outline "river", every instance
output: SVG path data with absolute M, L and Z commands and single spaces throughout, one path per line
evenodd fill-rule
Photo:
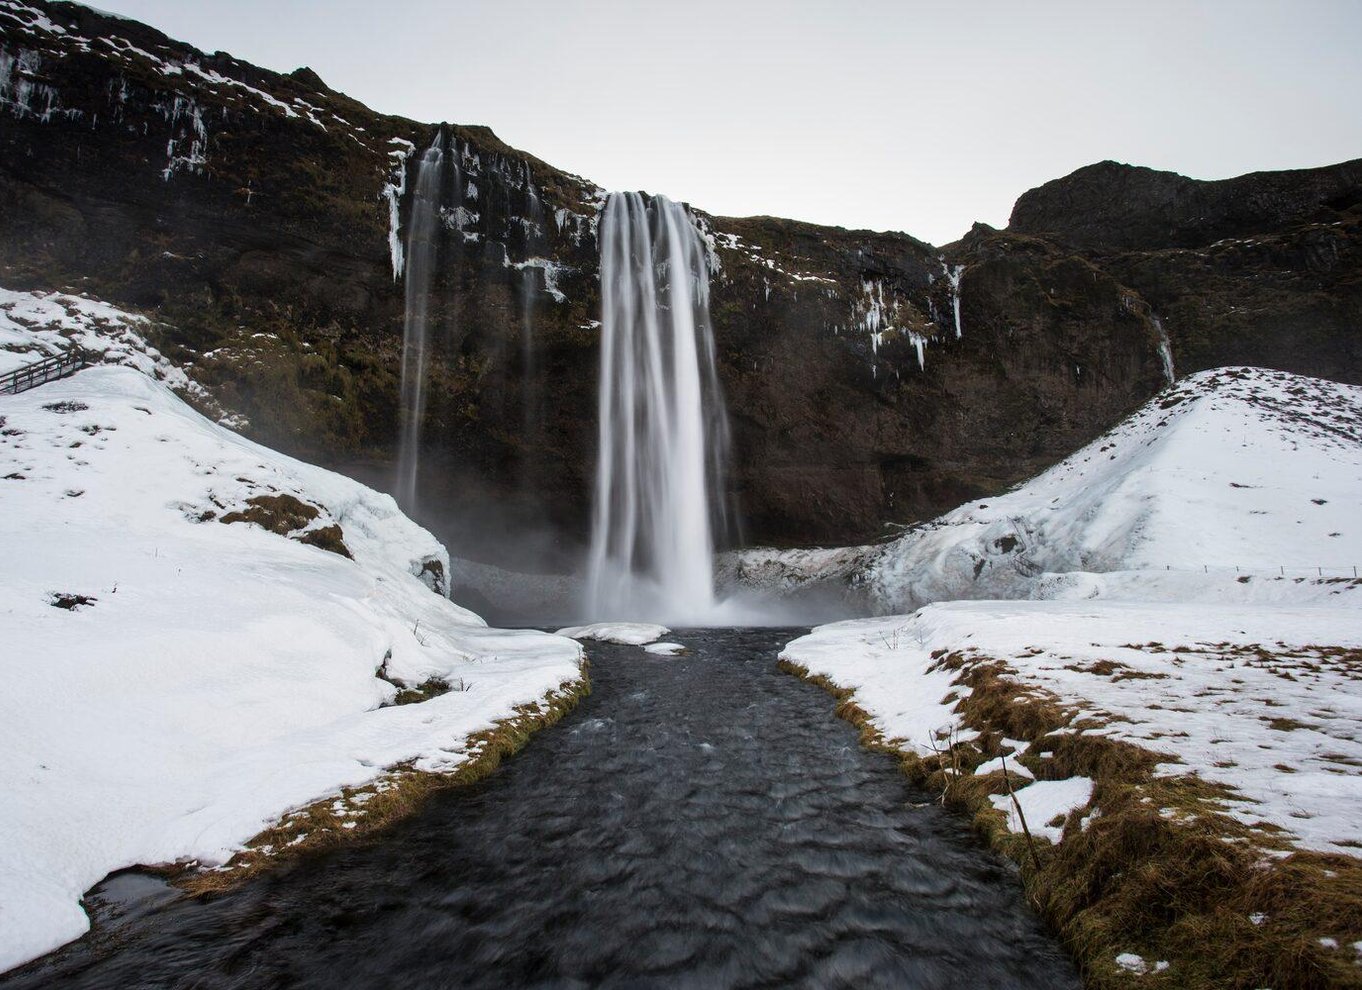
M 717 629 L 675 633 L 690 655 L 656 658 L 635 647 L 591 644 L 593 694 L 479 785 L 443 792 L 379 839 L 319 854 L 208 899 L 189 898 L 150 875 L 113 876 L 86 898 L 95 929 L 83 939 L 0 980 L 0 987 L 156 988 L 353 987 L 718 987 L 1076 988 L 1075 967 L 1023 899 L 1014 868 L 981 846 L 964 821 L 909 785 L 890 757 L 862 750 L 852 727 L 834 717 L 831 697 L 775 667 L 778 649 L 803 630 Z

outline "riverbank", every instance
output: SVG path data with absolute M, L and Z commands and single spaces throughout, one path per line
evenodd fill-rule
M 1126 603 L 981 602 L 931 606 L 911 616 L 836 623 L 792 643 L 782 653 L 781 667 L 834 693 L 840 715 L 860 726 L 866 744 L 895 753 L 908 776 L 967 814 L 991 845 L 1018 862 L 1028 896 L 1076 956 L 1089 987 L 1147 986 L 1190 989 L 1362 987 L 1362 707 L 1355 687 L 1362 678 L 1362 638 L 1352 609 L 1153 605 Z
M 0 972 L 51 950 L 88 930 L 82 896 L 110 873 L 144 864 L 243 865 L 282 841 L 313 848 L 396 815 L 438 782 L 475 778 L 586 690 L 579 644 L 534 630 L 496 630 L 447 598 L 448 553 L 384 494 L 256 444 L 203 417 L 150 375 L 163 373 L 130 322 L 119 340 L 146 368 L 97 367 L 0 401 L 0 541 L 9 555 L 0 582 L 5 641 L 0 656 L 0 904 Z
M 515 706 L 514 715 L 496 720 L 491 728 L 471 734 L 462 746 L 469 758 L 450 770 L 421 770 L 413 759 L 387 769 L 380 777 L 356 787 L 346 787 L 281 816 L 278 821 L 245 843 L 242 849 L 220 866 L 204 868 L 198 863 L 166 864 L 154 870 L 171 876 L 178 887 L 197 895 L 224 891 L 265 870 L 343 843 L 367 838 L 418 812 L 434 792 L 475 784 L 500 767 L 502 760 L 518 753 L 536 733 L 555 724 L 591 692 L 587 661 L 582 660 L 580 679 L 564 682 L 556 689 L 545 693 L 541 702 Z

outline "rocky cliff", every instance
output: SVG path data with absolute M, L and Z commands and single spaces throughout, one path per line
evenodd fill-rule
M 246 416 L 251 437 L 383 484 L 395 447 L 402 320 L 402 248 L 415 160 L 437 138 L 453 151 L 459 167 L 446 194 L 433 313 L 441 330 L 425 427 L 428 503 L 457 553 L 488 556 L 512 534 L 542 533 L 535 558 L 556 547 L 565 563 L 585 533 L 594 455 L 599 316 L 595 228 L 603 190 L 504 144 L 486 127 L 426 124 L 373 113 L 303 68 L 284 76 L 181 44 L 148 27 L 73 4 L 0 0 L 0 276 L 9 286 L 82 289 L 152 314 L 162 326 L 158 342 L 225 406 Z M 735 443 L 733 483 L 751 543 L 857 542 L 1024 479 L 1090 440 L 1165 384 L 1170 350 L 1179 370 L 1249 362 L 1355 382 L 1362 374 L 1358 345 L 1358 164 L 1315 171 L 1210 183 L 1104 163 L 1023 196 L 1008 232 L 980 228 L 943 250 L 901 234 L 830 229 L 781 219 L 696 216 L 711 246 L 713 316 Z
M 1084 253 L 1147 301 L 1167 328 L 1181 373 L 1234 364 L 1256 365 L 1352 383 L 1362 382 L 1362 163 L 1361 159 L 1323 168 L 1255 173 L 1220 181 L 1198 181 L 1174 174 L 1103 161 L 1024 194 L 1014 207 L 1008 228 Z

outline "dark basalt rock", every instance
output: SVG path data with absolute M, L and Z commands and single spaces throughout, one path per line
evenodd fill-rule
M 1106 161 L 1090 165 L 1024 193 L 1014 205 L 1008 229 L 1046 238 L 1068 247 L 1104 252 L 1203 247 L 1219 240 L 1275 232 L 1291 224 L 1336 221 L 1340 215 L 1362 206 L 1362 159 L 1320 168 L 1254 173 L 1220 181 L 1201 181 L 1170 172 Z
M 1160 315 L 1172 341 L 1180 373 L 1227 365 L 1256 365 L 1353 383 L 1362 382 L 1362 163 L 1361 159 L 1322 168 L 1258 173 L 1212 182 L 1110 162 L 1089 166 L 1024 194 L 1015 204 L 1009 228 L 1084 252 L 1144 299 Z
M 390 259 L 388 185 L 412 184 L 415 158 L 439 134 L 458 155 L 461 185 L 448 191 L 431 325 L 437 328 L 423 467 L 425 518 L 459 555 L 563 567 L 586 534 L 594 463 L 599 314 L 595 220 L 602 190 L 506 145 L 485 127 L 424 124 L 374 113 L 302 68 L 285 76 L 172 41 L 149 27 L 70 4 L 0 0 L 0 285 L 82 290 L 151 313 L 160 323 L 156 342 L 228 409 L 245 415 L 252 438 L 387 487 L 396 445 L 403 296 Z M 1235 361 L 1358 381 L 1358 165 L 1253 178 L 1252 196 L 1232 189 L 1218 200 L 1191 179 L 1104 163 L 1023 196 L 1007 232 L 979 226 L 960 242 L 939 250 L 904 234 L 849 231 L 778 219 L 696 216 L 713 244 L 712 302 L 720 370 L 735 433 L 732 480 L 752 543 L 855 543 L 1023 479 L 1096 436 L 1163 386 L 1155 314 L 1168 330 L 1181 371 Z M 948 271 L 963 265 L 958 338 Z M 532 305 L 531 350 L 522 345 L 527 297 Z M 1253 240 L 1214 243 L 1249 224 Z M 505 556 L 510 540 L 524 543 L 521 560 Z

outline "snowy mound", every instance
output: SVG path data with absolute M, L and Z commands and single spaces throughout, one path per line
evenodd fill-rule
M 545 633 L 496 631 L 443 596 L 449 558 L 434 538 L 400 513 L 392 498 L 245 440 L 192 411 L 165 386 L 128 367 L 99 367 L 0 401 L 0 541 L 7 553 L 0 580 L 4 633 L 0 654 L 0 794 L 0 971 L 49 950 L 86 930 L 80 895 L 112 870 L 185 858 L 219 863 L 282 813 L 345 786 L 362 784 L 404 760 L 435 771 L 465 763 L 467 737 L 579 676 L 580 646 Z M 435 679 L 455 688 L 418 704 L 391 705 L 399 688 Z
M 906 534 L 871 561 L 863 577 L 880 610 L 902 610 L 945 599 L 1088 597 L 1119 592 L 1121 597 L 1174 598 L 1219 584 L 1227 597 L 1269 596 L 1264 581 L 1289 584 L 1297 578 L 1351 578 L 1362 557 L 1362 388 L 1259 369 L 1233 368 L 1194 374 L 1158 396 L 1119 426 L 1048 471 L 1008 493 L 966 505 Z M 1071 577 L 1074 573 L 1141 572 L 1112 581 Z
M 593 640 L 624 645 L 642 645 L 654 642 L 671 631 L 667 626 L 649 623 L 629 622 L 601 622 L 588 625 L 563 628 L 557 631 L 557 635 L 579 640 Z
M 669 642 L 655 642 L 644 646 L 644 652 L 652 655 L 669 657 L 683 655 L 688 652 L 686 647 L 682 644 Z

